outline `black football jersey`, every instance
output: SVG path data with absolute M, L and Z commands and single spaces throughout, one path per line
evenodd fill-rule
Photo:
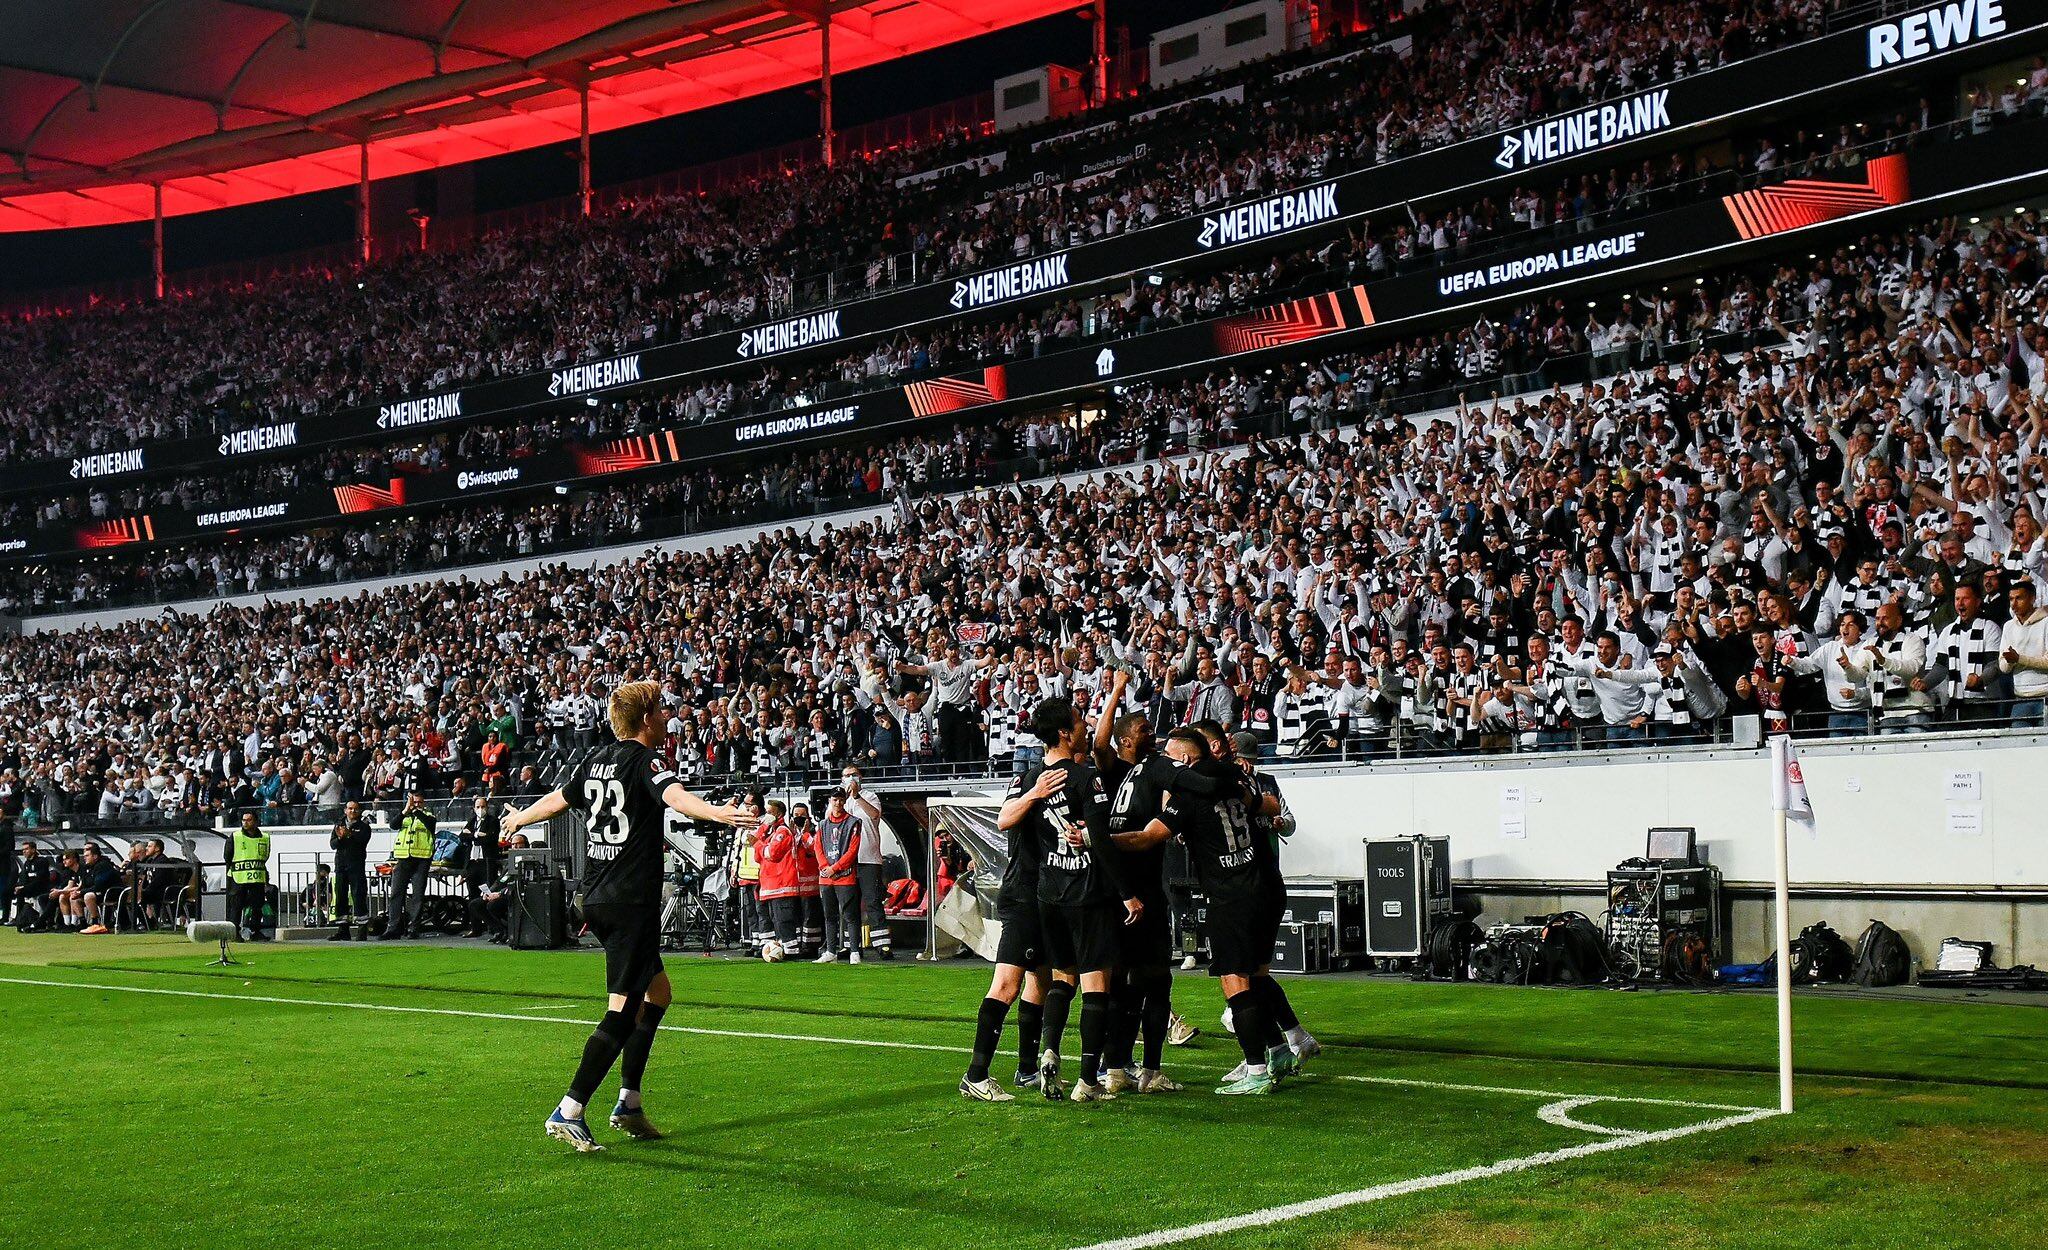
M 679 778 L 663 756 L 634 740 L 619 740 L 593 749 L 573 769 L 560 787 L 571 809 L 584 815 L 586 831 L 586 861 L 582 886 L 585 903 L 659 904 L 661 897 L 666 806 L 661 795 Z
M 996 896 L 999 914 L 1018 908 L 1035 909 L 1037 905 L 1038 869 L 1043 852 L 1039 823 L 1035 813 L 1007 832 L 1008 861 Z M 1020 798 L 1035 786 L 1042 769 L 1035 767 L 1014 779 L 1005 800 Z
M 1256 898 L 1265 877 L 1256 846 L 1259 837 L 1241 789 L 1233 787 L 1222 794 L 1202 798 L 1182 789 L 1169 790 L 1159 818 L 1187 845 L 1192 866 L 1205 895 L 1214 903 Z M 1221 770 L 1231 765 L 1207 764 L 1201 768 L 1220 778 Z
M 1038 862 L 1038 900 L 1057 905 L 1082 905 L 1124 896 L 1116 859 L 1107 840 L 1109 800 L 1098 771 L 1091 763 L 1076 759 L 1049 761 L 1026 772 L 1014 794 L 1028 792 L 1046 771 L 1064 770 L 1065 782 L 1060 790 L 1037 803 L 1028 823 L 1036 826 L 1035 835 L 1041 853 Z M 1078 823 L 1088 831 L 1085 845 L 1070 845 L 1065 836 L 1069 825 Z
M 1143 767 L 1128 767 L 1115 793 L 1109 818 L 1110 834 L 1139 832 L 1161 814 L 1167 793 Z M 1118 850 L 1123 878 L 1127 886 L 1149 905 L 1163 903 L 1165 896 L 1164 879 L 1166 844 L 1162 843 L 1143 850 Z

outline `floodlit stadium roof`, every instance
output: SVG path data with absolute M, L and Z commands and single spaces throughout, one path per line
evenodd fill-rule
M 149 220 L 157 182 L 169 216 L 334 188 L 357 181 L 364 139 L 373 179 L 395 176 L 573 139 L 579 133 L 579 88 L 588 83 L 591 131 L 615 129 L 815 80 L 822 71 L 817 22 L 829 6 L 833 72 L 843 73 L 1075 7 L 1070 0 L 332 0 L 9 0 L 0 6 L 0 230 L 34 230 Z

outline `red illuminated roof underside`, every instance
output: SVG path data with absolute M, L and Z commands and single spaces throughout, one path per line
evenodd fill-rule
M 589 81 L 591 131 L 611 130 L 813 81 L 820 76 L 819 0 L 423 0 L 409 4 L 356 0 L 10 0 L 0 7 L 0 231 L 47 230 L 149 220 L 158 181 L 167 217 L 332 189 L 357 181 L 364 138 L 375 180 L 575 139 L 578 132 L 578 83 Z M 830 4 L 833 72 L 837 75 L 1076 7 L 1072 0 L 822 0 Z

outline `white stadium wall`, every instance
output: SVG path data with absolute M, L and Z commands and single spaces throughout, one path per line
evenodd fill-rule
M 1731 955 L 1742 962 L 1762 959 L 1769 950 L 1768 893 L 1774 870 L 1767 750 L 1694 748 L 1685 750 L 1383 763 L 1363 768 L 1281 768 L 1275 773 L 1300 825 L 1282 860 L 1290 878 L 1363 877 L 1363 838 L 1421 833 L 1449 836 L 1455 883 L 1478 893 L 1486 922 L 1570 909 L 1601 919 L 1606 870 L 1643 852 L 1650 826 L 1696 827 L 1704 856 L 1723 872 L 1731 900 Z M 1824 919 L 1852 941 L 1873 916 L 1888 921 L 1926 958 L 1946 935 L 1992 941 L 1997 962 L 2048 965 L 2048 735 L 1934 735 L 1855 742 L 1802 744 L 1799 755 L 1817 820 L 1810 834 L 1794 826 L 1789 839 L 1794 928 Z
M 1617 753 L 1532 763 L 1519 759 L 1387 765 L 1342 774 L 1288 776 L 1282 783 L 1303 832 L 1289 847 L 1289 871 L 1316 876 L 1362 875 L 1360 838 L 1417 833 L 1450 836 L 1456 878 L 1492 882 L 1568 882 L 1597 880 L 1620 859 L 1643 854 L 1646 829 L 1660 825 L 1694 826 L 1706 857 L 1733 883 L 1769 883 L 1774 871 L 1768 752 L 1701 748 L 1695 751 Z M 1793 828 L 1790 852 L 1791 878 L 1799 886 L 2048 890 L 2048 739 L 1931 735 L 1922 739 L 1803 745 L 1799 756 L 1817 817 L 1812 834 Z M 1974 778 L 1976 798 L 1950 799 L 1953 775 Z

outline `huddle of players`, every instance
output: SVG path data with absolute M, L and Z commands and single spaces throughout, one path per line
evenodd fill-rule
M 1011 848 L 996 904 L 1001 928 L 996 971 L 979 1012 L 972 1061 L 959 1086 L 963 1097 L 996 1103 L 1014 1098 L 988 1075 L 1010 1007 L 1020 998 L 1018 1088 L 1036 1086 L 1049 1101 L 1068 1097 L 1060 1078 L 1060 1043 L 1078 991 L 1081 1068 L 1071 1094 L 1075 1101 L 1111 1100 L 1125 1087 L 1148 1093 L 1181 1089 L 1159 1069 L 1171 1015 L 1172 928 L 1165 884 L 1165 843 L 1175 837 L 1184 843 L 1207 901 L 1212 975 L 1219 978 L 1245 1060 L 1216 1089 L 1221 1095 L 1263 1094 L 1319 1051 L 1269 970 L 1285 903 L 1276 839 L 1292 834 L 1291 820 L 1272 780 L 1257 775 L 1218 723 L 1200 722 L 1173 731 L 1157 754 L 1144 716 L 1101 717 L 1091 743 L 1081 715 L 1071 700 L 1054 697 L 1035 707 L 1028 730 L 1046 746 L 1044 761 L 1015 780 L 997 820 Z M 1117 708 L 1126 674 L 1117 673 L 1106 707 Z M 1142 1039 L 1142 1065 L 1132 1072 L 1133 1053 Z

